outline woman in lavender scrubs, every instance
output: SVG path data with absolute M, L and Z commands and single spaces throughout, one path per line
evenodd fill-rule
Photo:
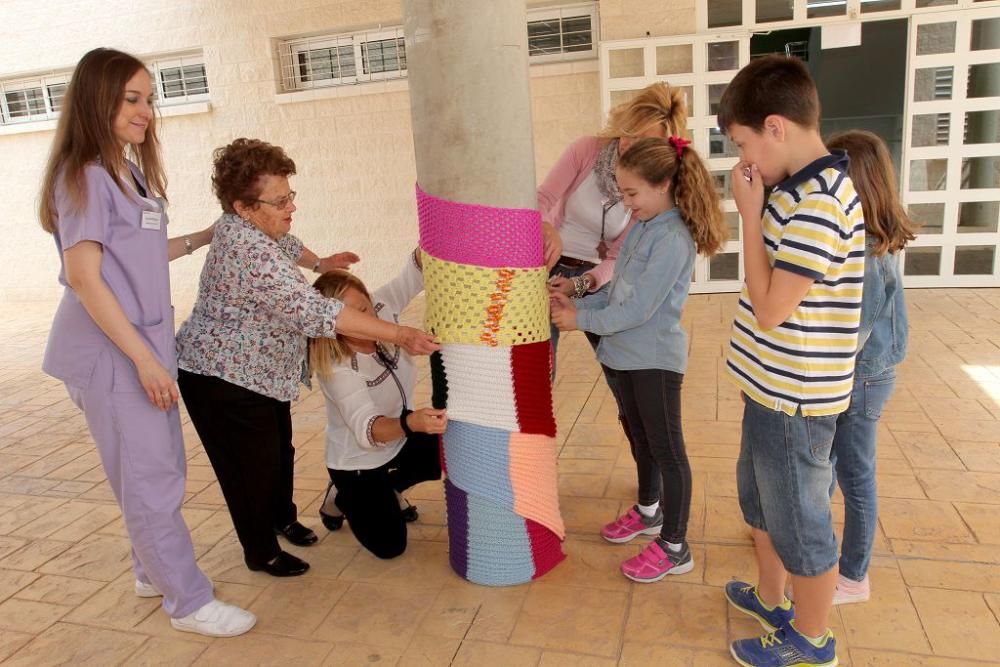
M 136 596 L 163 597 L 163 607 L 175 629 L 223 638 L 250 631 L 257 619 L 250 612 L 215 599 L 212 584 L 197 566 L 190 535 L 180 512 L 185 490 L 186 461 L 177 404 L 175 346 L 168 263 L 211 241 L 212 229 L 168 240 L 164 173 L 160 159 L 151 77 L 141 61 L 123 52 L 101 48 L 88 52 L 77 65 L 65 95 L 41 194 L 40 216 L 43 229 L 53 235 L 62 265 L 59 281 L 66 288 L 54 318 L 43 363 L 43 371 L 65 382 L 72 401 L 83 411 L 131 539 Z

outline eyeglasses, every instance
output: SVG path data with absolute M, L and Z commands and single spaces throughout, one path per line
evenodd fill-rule
M 284 210 L 295 200 L 297 193 L 294 191 L 290 191 L 289 194 L 274 201 L 270 201 L 259 199 L 253 200 L 253 201 L 270 205 L 279 210 Z

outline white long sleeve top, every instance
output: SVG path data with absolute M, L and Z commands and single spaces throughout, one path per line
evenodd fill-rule
M 416 381 L 416 368 L 408 353 L 395 345 L 378 343 L 381 354 L 354 353 L 351 357 L 334 366 L 330 377 L 318 381 L 326 400 L 327 425 L 326 430 L 326 459 L 328 468 L 339 470 L 366 470 L 381 466 L 394 458 L 405 441 L 405 437 L 392 442 L 384 443 L 374 441 L 372 430 L 376 419 L 381 416 L 394 418 L 400 415 L 404 405 L 412 410 L 413 392 Z M 376 316 L 398 324 L 401 311 L 423 290 L 423 276 L 412 257 L 398 276 L 371 294 Z

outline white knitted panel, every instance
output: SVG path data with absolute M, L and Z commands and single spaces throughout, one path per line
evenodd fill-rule
M 442 358 L 447 384 L 447 407 L 449 419 L 498 428 L 513 432 L 519 430 L 513 390 L 514 386 L 511 365 L 511 348 L 456 344 L 445 344 L 442 350 Z

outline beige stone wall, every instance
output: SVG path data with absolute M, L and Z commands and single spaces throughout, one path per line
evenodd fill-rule
M 279 3 L 268 0 L 156 0 L 67 2 L 62 0 L 4 0 L 0 5 L 0 25 L 19 27 L 0 40 L 0 78 L 70 68 L 83 53 L 96 46 L 112 46 L 147 57 L 189 49 L 203 49 L 211 94 L 211 111 L 162 119 L 160 129 L 168 172 L 172 234 L 194 231 L 213 221 L 220 211 L 210 192 L 210 151 L 238 136 L 254 136 L 284 146 L 300 168 L 291 185 L 300 193 L 293 231 L 312 249 L 321 253 L 350 249 L 364 257 L 357 272 L 374 286 L 391 277 L 417 236 L 413 190 L 415 177 L 408 94 L 405 90 L 280 104 L 275 81 L 274 42 L 276 38 L 401 24 L 400 0 L 291 0 Z M 35 211 L 39 180 L 52 136 L 51 130 L 0 136 L 0 182 L 4 183 L 4 215 L 0 217 L 0 301 L 48 297 L 56 293 L 57 259 L 50 239 L 37 225 Z M 536 172 L 541 178 L 573 137 L 598 130 L 601 123 L 597 61 L 533 66 L 531 84 L 536 147 Z M 195 291 L 203 252 L 172 264 L 174 293 L 184 302 Z
M 695 12 L 696 0 L 600 0 L 601 40 L 605 41 L 649 37 L 658 37 L 696 33 L 696 16 Z

